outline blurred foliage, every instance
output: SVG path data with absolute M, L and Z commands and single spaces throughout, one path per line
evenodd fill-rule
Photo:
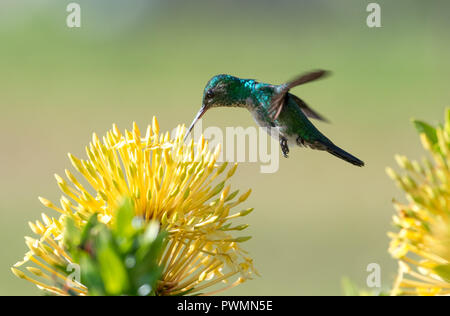
M 159 224 L 155 222 L 146 223 L 142 220 L 136 217 L 131 202 L 127 199 L 117 211 L 117 222 L 110 228 L 97 220 L 97 214 L 92 215 L 85 227 L 81 230 L 77 228 L 72 218 L 67 218 L 64 242 L 75 263 L 80 264 L 81 281 L 89 290 L 88 295 L 128 295 L 138 296 L 156 295 L 156 285 L 161 276 L 162 268 L 158 263 L 163 250 L 164 239 L 168 234 L 164 232 L 159 232 Z
M 396 233 L 390 233 L 391 242 L 389 250 L 392 256 L 399 261 L 398 275 L 392 291 L 394 295 L 438 295 L 450 294 L 450 109 L 446 109 L 445 125 L 433 126 L 421 121 L 413 120 L 414 124 L 420 135 L 424 149 L 430 154 L 431 159 L 425 158 L 422 162 L 412 161 L 404 156 L 395 156 L 399 166 L 405 171 L 405 175 L 400 175 L 389 167 L 387 173 L 395 180 L 400 188 L 405 192 L 408 203 L 393 202 L 398 213 L 393 217 L 394 225 L 401 230 Z

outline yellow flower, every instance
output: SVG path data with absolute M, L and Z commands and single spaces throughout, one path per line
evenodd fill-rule
M 425 123 L 417 121 L 415 123 L 420 132 L 423 146 L 432 156 L 433 161 L 426 160 L 421 164 L 416 161 L 411 161 L 403 156 L 396 156 L 397 163 L 406 171 L 406 175 L 401 176 L 391 169 L 387 169 L 388 173 L 405 192 L 408 200 L 407 204 L 393 202 L 398 212 L 393 218 L 394 225 L 399 227 L 400 231 L 396 233 L 389 233 L 391 240 L 389 250 L 392 256 L 399 260 L 399 271 L 392 291 L 392 295 L 441 295 L 450 294 L 450 113 L 448 109 L 445 126 L 435 128 Z
M 213 288 L 211 294 L 249 280 L 255 272 L 252 261 L 238 245 L 250 237 L 233 237 L 229 232 L 244 230 L 248 225 L 232 226 L 231 220 L 249 214 L 253 209 L 247 209 L 234 213 L 230 211 L 249 197 L 250 190 L 238 197 L 239 191 L 231 192 L 230 186 L 225 183 L 235 173 L 237 165 L 227 168 L 227 163 L 218 165 L 216 161 L 220 152 L 220 147 L 211 153 L 203 136 L 195 146 L 192 139 L 188 145 L 184 143 L 185 126 L 178 126 L 176 133 L 171 139 L 169 133 L 160 136 L 157 120 L 153 117 L 153 125 L 148 127 L 143 138 L 136 124 L 122 135 L 115 124 L 102 140 L 94 133 L 92 141 L 86 149 L 88 160 L 82 160 L 68 154 L 73 166 L 85 179 L 78 180 L 70 170 L 65 171 L 68 181 L 56 175 L 58 185 L 63 193 L 59 206 L 41 197 L 42 204 L 62 214 L 57 218 L 49 217 L 42 213 L 42 220 L 29 224 L 32 230 L 39 238 L 26 237 L 26 244 L 30 250 L 22 261 L 17 263 L 12 269 L 17 276 L 35 283 L 40 288 L 55 294 L 65 295 L 69 292 L 86 295 L 90 290 L 78 281 L 68 282 L 68 273 L 61 269 L 73 262 L 63 246 L 62 239 L 66 217 L 70 216 L 79 227 L 83 227 L 91 215 L 97 213 L 101 222 L 111 226 L 115 220 L 115 211 L 125 196 L 131 200 L 137 216 L 148 221 L 156 220 L 169 235 L 160 262 L 165 267 L 156 292 L 160 295 L 168 295 L 203 293 L 205 289 L 220 283 L 227 283 L 224 288 Z M 23 265 L 32 274 L 33 278 L 16 268 Z

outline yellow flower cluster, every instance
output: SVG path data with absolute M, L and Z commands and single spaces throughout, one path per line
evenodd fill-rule
M 185 127 L 179 125 L 173 138 L 168 133 L 160 135 L 158 123 L 155 118 L 143 137 L 135 123 L 132 130 L 122 134 L 115 125 L 101 140 L 94 133 L 92 141 L 86 149 L 88 160 L 82 160 L 68 154 L 73 166 L 84 178 L 80 180 L 69 170 L 65 171 L 68 181 L 56 175 L 58 186 L 64 194 L 58 206 L 41 197 L 42 204 L 62 214 L 58 219 L 42 214 L 42 220 L 29 224 L 33 232 L 40 236 L 37 240 L 26 236 L 26 244 L 30 250 L 22 261 L 17 263 L 12 270 L 18 276 L 33 282 L 40 288 L 62 296 L 68 293 L 88 294 L 89 289 L 79 282 L 67 282 L 67 276 L 62 269 L 72 262 L 70 255 L 66 253 L 62 241 L 65 219 L 69 215 L 79 227 L 83 227 L 92 214 L 97 213 L 101 222 L 111 226 L 115 220 L 115 211 L 124 197 L 131 199 L 137 216 L 147 221 L 156 220 L 169 235 L 160 262 L 164 269 L 157 291 L 158 295 L 198 294 L 211 287 L 209 294 L 237 285 L 251 278 L 255 272 L 252 261 L 238 245 L 250 237 L 233 237 L 229 232 L 244 230 L 248 225 L 232 226 L 231 220 L 249 214 L 253 209 L 247 209 L 234 213 L 230 211 L 246 200 L 251 190 L 239 196 L 239 191 L 231 192 L 230 186 L 225 183 L 235 173 L 237 165 L 227 168 L 227 163 L 216 164 L 220 148 L 211 153 L 204 137 L 196 144 L 191 140 L 187 145 L 184 141 Z M 23 265 L 33 277 L 16 268 Z M 220 283 L 229 283 L 221 288 L 212 287 Z
M 396 156 L 397 163 L 406 171 L 406 175 L 400 175 L 391 169 L 387 169 L 388 173 L 406 193 L 409 202 L 405 204 L 393 201 L 398 213 L 393 217 L 394 225 L 399 227 L 400 231 L 396 233 L 389 233 L 391 241 L 389 250 L 392 256 L 399 260 L 399 271 L 392 291 L 392 295 L 441 295 L 450 294 L 450 111 L 447 111 L 447 118 L 444 126 L 435 128 L 425 123 L 416 121 L 415 124 L 421 133 L 420 137 L 424 148 L 431 154 L 432 160 L 425 159 L 423 163 L 408 160 L 405 156 Z

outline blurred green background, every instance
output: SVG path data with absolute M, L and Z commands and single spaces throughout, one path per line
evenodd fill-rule
M 58 201 L 60 194 L 53 176 L 70 166 L 66 152 L 85 157 L 84 148 L 94 131 L 102 135 L 115 121 L 123 131 L 136 121 L 143 129 L 156 114 L 163 130 L 170 130 L 179 123 L 189 124 L 199 108 L 204 84 L 215 74 L 226 73 L 278 84 L 304 71 L 320 68 L 331 70 L 333 75 L 325 80 L 297 88 L 293 91 L 330 120 L 332 124 L 317 123 L 318 127 L 336 143 L 364 160 L 368 166 L 359 169 L 327 154 L 310 150 L 292 149 L 289 160 L 281 158 L 279 172 L 272 174 L 260 174 L 258 164 L 243 163 L 234 179 L 234 187 L 254 189 L 247 205 L 257 209 L 247 220 L 252 239 L 245 244 L 262 276 L 225 293 L 232 295 L 341 295 L 341 277 L 348 276 L 364 289 L 368 263 L 380 263 L 384 288 L 389 288 L 396 273 L 396 264 L 386 252 L 393 208 L 390 199 L 403 196 L 385 174 L 384 167 L 395 164 L 393 154 L 400 153 L 419 159 L 422 153 L 417 135 L 410 123 L 412 117 L 435 122 L 441 120 L 450 96 L 448 85 L 450 45 L 448 36 L 450 3 L 443 1 L 377 1 L 381 6 L 382 27 L 371 29 L 366 26 L 366 6 L 370 1 L 171 1 L 115 0 L 77 1 L 82 7 L 82 28 L 70 29 L 65 25 L 67 1 L 25 1 L 3 0 L 0 4 L 0 172 L 0 295 L 39 294 L 33 285 L 14 277 L 9 269 L 27 250 L 22 236 L 31 234 L 26 221 L 37 219 L 43 211 L 51 213 L 38 202 L 37 195 Z M 247 112 L 236 109 L 220 109 L 207 113 L 202 126 L 254 126 L 253 120 Z

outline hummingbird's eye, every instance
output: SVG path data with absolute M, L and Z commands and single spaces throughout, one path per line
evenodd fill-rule
M 209 100 L 210 99 L 214 97 L 214 93 L 211 89 L 207 91 L 206 96 Z

